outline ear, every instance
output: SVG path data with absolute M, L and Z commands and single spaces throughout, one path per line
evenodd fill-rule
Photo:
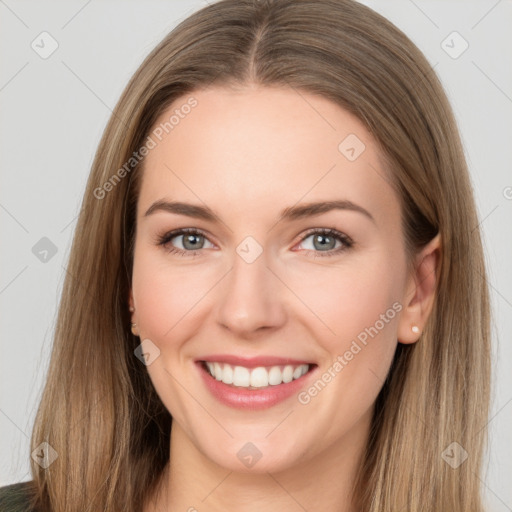
M 134 302 L 132 289 L 130 289 L 128 301 L 129 310 L 132 317 L 133 319 L 133 312 L 135 311 L 135 307 Z
M 131 331 L 134 336 L 139 336 L 139 332 L 137 326 L 137 322 L 134 302 L 132 289 L 130 289 L 128 300 L 128 303 L 131 320 L 130 321 L 132 325 L 131 326 Z
M 404 308 L 400 317 L 398 328 L 398 342 L 408 344 L 418 341 L 430 314 L 433 306 L 437 288 L 437 282 L 440 268 L 441 252 L 441 243 L 440 234 L 438 234 L 416 255 L 412 271 L 408 277 L 407 282 L 404 299 Z M 416 332 L 412 329 L 415 325 L 417 327 Z

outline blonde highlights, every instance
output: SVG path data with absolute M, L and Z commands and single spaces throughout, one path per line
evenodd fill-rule
M 439 80 L 423 55 L 403 33 L 380 15 L 353 0 L 223 0 L 198 11 L 177 26 L 144 61 L 126 87 L 107 126 L 94 159 L 75 232 L 60 305 L 48 375 L 32 435 L 31 451 L 45 440 L 60 454 L 57 460 L 45 470 L 31 460 L 35 503 L 42 512 L 140 511 L 157 486 L 168 461 L 171 417 L 156 394 L 145 368 L 132 353 L 140 341 L 130 331 L 128 304 L 136 223 L 135 215 L 144 158 L 125 165 L 148 140 L 159 116 L 177 99 L 193 96 L 194 91 L 214 85 L 288 87 L 326 97 L 357 116 L 376 139 L 401 198 L 404 235 L 411 255 L 440 232 L 442 243 L 442 258 L 435 306 L 418 344 L 399 345 L 391 369 L 377 401 L 369 442 L 353 493 L 358 510 L 369 512 L 423 511 L 482 512 L 479 477 L 485 443 L 489 396 L 490 351 L 489 302 L 482 246 L 471 185 L 454 117 Z M 443 460 L 442 452 L 455 441 L 471 455 L 455 470 Z

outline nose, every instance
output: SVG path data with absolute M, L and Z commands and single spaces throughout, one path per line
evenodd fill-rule
M 247 261 L 237 253 L 234 257 L 232 269 L 225 278 L 221 291 L 221 296 L 217 305 L 216 315 L 217 321 L 223 328 L 229 330 L 236 338 L 250 338 L 263 332 L 267 333 L 283 326 L 286 321 L 285 287 L 272 269 L 264 251 L 257 259 L 251 262 Z

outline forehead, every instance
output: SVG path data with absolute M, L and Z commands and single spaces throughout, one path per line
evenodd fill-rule
M 390 214 L 389 207 L 397 209 L 397 198 L 389 183 L 389 177 L 383 166 L 379 148 L 364 125 L 352 114 L 326 98 L 290 88 L 249 87 L 241 89 L 216 87 L 196 91 L 177 99 L 158 119 L 150 132 L 155 145 L 145 158 L 142 184 L 138 206 L 139 216 L 143 214 L 153 201 L 163 198 L 206 203 L 211 207 L 228 207 L 247 212 L 270 211 L 302 201 L 331 200 L 342 198 L 373 204 L 374 214 Z

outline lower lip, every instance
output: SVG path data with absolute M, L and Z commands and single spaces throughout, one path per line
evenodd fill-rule
M 299 378 L 288 383 L 284 383 L 277 385 L 273 385 L 259 389 L 250 389 L 228 385 L 215 379 L 204 367 L 202 362 L 197 362 L 200 374 L 206 386 L 215 398 L 224 404 L 234 408 L 252 410 L 260 410 L 269 408 L 289 398 L 301 390 L 314 372 L 317 367 L 315 366 Z

